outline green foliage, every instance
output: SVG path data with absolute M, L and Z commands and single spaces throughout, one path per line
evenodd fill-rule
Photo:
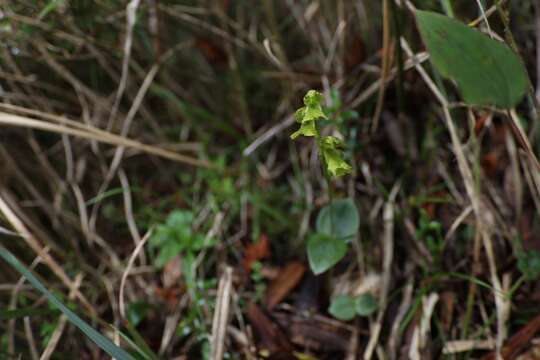
M 42 10 L 39 14 L 37 18 L 42 19 L 48 15 L 46 14 L 48 14 L 53 11 L 57 8 L 63 6 L 65 6 L 65 1 L 63 0 L 52 0 L 47 3 L 47 4 Z
M 325 109 L 329 117 L 333 119 L 337 124 L 343 124 L 348 122 L 359 118 L 359 115 L 357 111 L 343 109 L 343 102 L 340 95 L 339 91 L 335 89 L 330 89 L 330 95 L 331 103 Z
M 40 324 L 39 329 L 39 335 L 41 339 L 43 345 L 47 345 L 49 342 L 57 326 L 57 322 L 44 322 Z
M 328 310 L 331 315 L 337 319 L 345 321 L 349 321 L 353 319 L 356 315 L 356 303 L 354 298 L 350 296 L 344 295 L 340 295 L 335 297 L 332 301 Z
M 0 256 L 10 265 L 19 272 L 39 291 L 57 308 L 66 316 L 68 320 L 78 328 L 92 341 L 109 355 L 119 360 L 131 360 L 135 359 L 131 355 L 98 332 L 71 310 L 47 289 L 45 287 L 13 254 L 6 249 L 0 246 Z
M 156 230 L 150 239 L 149 244 L 151 248 L 155 249 L 158 253 L 154 260 L 154 264 L 160 268 L 173 258 L 183 252 L 190 254 L 213 245 L 213 241 L 206 238 L 203 234 L 194 233 L 192 229 L 193 213 L 189 211 L 176 210 L 170 213 L 165 223 L 157 226 Z
M 182 337 L 191 335 L 195 335 L 203 353 L 208 340 L 209 334 L 205 320 L 206 311 L 213 306 L 213 302 L 207 299 L 208 290 L 216 288 L 216 282 L 214 278 L 197 280 L 196 265 L 196 259 L 199 252 L 214 245 L 215 241 L 193 231 L 192 225 L 194 218 L 192 211 L 176 210 L 169 214 L 164 224 L 159 224 L 148 245 L 158 253 L 154 258 L 154 264 L 159 267 L 163 267 L 166 263 L 177 255 L 181 254 L 181 268 L 187 291 L 190 297 L 191 303 L 189 310 L 177 327 L 177 334 Z
M 318 233 L 324 234 L 328 235 L 337 240 L 347 240 L 354 236 L 357 232 L 360 224 L 358 210 L 353 200 L 349 198 L 344 199 L 338 199 L 321 209 L 316 220 L 316 229 Z
M 435 13 L 424 11 L 416 11 L 417 24 L 423 40 L 430 54 L 432 62 L 438 71 L 445 77 L 455 80 L 462 93 L 463 99 L 471 105 L 491 105 L 503 108 L 512 108 L 524 97 L 528 83 L 526 71 L 518 56 L 506 45 L 494 40 L 483 34 L 451 18 Z
M 139 302 L 130 303 L 127 308 L 126 316 L 129 322 L 135 327 L 141 322 L 152 308 L 152 306 L 146 302 L 142 301 L 137 301 Z
M 377 301 L 376 300 L 373 295 L 369 293 L 365 293 L 356 298 L 356 313 L 361 316 L 368 316 L 375 312 L 378 307 Z
M 322 105 L 323 98 L 322 94 L 314 90 L 309 90 L 304 97 L 304 106 L 296 111 L 295 116 L 296 121 L 301 124 L 300 129 L 295 132 L 291 135 L 291 139 L 295 139 L 300 135 L 316 138 L 320 155 L 325 165 L 326 171 L 333 177 L 339 177 L 351 173 L 352 169 L 350 165 L 343 159 L 343 142 L 334 136 L 321 137 L 318 129 L 317 122 L 322 119 L 328 119 L 323 110 Z
M 255 296 L 256 300 L 261 300 L 263 297 L 266 290 L 266 284 L 262 272 L 263 264 L 259 261 L 254 261 L 251 266 L 251 273 L 250 277 L 254 284 L 255 290 Z
M 365 317 L 374 313 L 378 307 L 377 301 L 371 293 L 367 293 L 356 297 L 345 295 L 340 295 L 333 298 L 328 310 L 331 315 L 340 320 L 346 321 L 350 321 L 357 315 Z
M 309 237 L 307 245 L 307 251 L 309 263 L 312 270 L 315 274 L 320 274 L 332 267 L 345 256 L 347 249 L 347 245 L 344 241 L 338 240 L 328 235 L 317 233 Z
M 440 222 L 436 221 L 430 219 L 427 213 L 424 209 L 420 209 L 420 216 L 416 233 L 416 237 L 421 240 L 425 242 L 429 251 L 431 252 L 437 259 L 442 252 L 444 244 L 444 240 L 442 234 L 442 226 Z
M 347 240 L 349 240 L 357 233 L 359 226 L 359 217 L 357 208 L 352 199 L 339 199 L 324 207 L 319 213 L 316 222 L 316 230 L 318 231 L 309 238 L 307 246 L 309 263 L 312 270 L 316 275 L 324 272 L 333 266 L 346 255 L 347 247 Z
M 358 229 L 359 219 L 356 207 L 351 200 L 339 200 L 322 209 L 317 219 L 317 232 L 308 238 L 307 250 L 310 267 L 315 274 L 323 273 L 334 265 L 346 255 L 347 247 L 345 240 L 353 236 Z M 332 136 L 321 137 L 319 131 L 317 122 L 324 119 L 328 119 L 322 108 L 323 95 L 315 90 L 309 90 L 303 100 L 305 106 L 297 110 L 295 114 L 296 121 L 301 124 L 301 128 L 292 134 L 290 138 L 294 139 L 301 135 L 316 138 L 319 152 L 321 159 L 324 164 L 327 174 L 334 178 L 350 174 L 353 168 L 343 159 L 343 142 L 336 137 Z M 333 101 L 333 107 L 331 111 L 335 113 L 339 112 L 341 105 L 340 101 Z M 333 100 L 341 100 L 334 95 Z
M 531 250 L 533 251 L 524 251 L 519 254 L 517 258 L 517 264 L 518 268 L 522 273 L 524 275 L 525 279 L 530 281 L 535 280 L 540 276 L 540 255 L 537 251 Z

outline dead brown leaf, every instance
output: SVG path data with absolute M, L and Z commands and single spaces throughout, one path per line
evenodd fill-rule
M 293 261 L 288 263 L 279 273 L 276 279 L 273 280 L 267 290 L 265 299 L 266 307 L 270 310 L 274 308 L 278 304 L 296 287 L 302 278 L 306 270 L 305 264 L 297 261 Z
M 251 271 L 252 266 L 254 262 L 259 261 L 270 256 L 271 255 L 269 243 L 269 240 L 266 234 L 262 234 L 259 239 L 256 243 L 249 244 L 246 248 L 243 260 L 242 261 L 242 266 L 248 275 Z

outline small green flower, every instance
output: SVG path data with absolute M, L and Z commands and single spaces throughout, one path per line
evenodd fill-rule
M 299 129 L 291 135 L 291 139 L 295 139 L 301 135 L 320 139 L 316 121 L 322 119 L 328 119 L 324 112 L 322 107 L 323 95 L 315 90 L 309 90 L 303 100 L 305 106 L 297 110 L 294 115 L 297 122 L 301 124 Z M 343 143 L 337 138 L 332 136 L 328 136 L 323 138 L 318 141 L 320 154 L 326 165 L 328 171 L 332 177 L 339 177 L 350 173 L 352 169 L 350 165 L 347 164 L 343 158 L 342 151 Z
M 327 167 L 328 172 L 330 173 L 332 177 L 339 177 L 351 173 L 352 169 L 350 165 L 346 163 L 342 156 L 342 151 L 341 149 L 343 145 L 342 141 L 335 137 L 331 136 L 326 136 L 321 141 L 321 152 Z
M 315 125 L 315 121 L 306 121 L 301 123 L 301 125 L 300 129 L 295 132 L 291 135 L 291 139 L 295 139 L 299 136 L 301 135 L 311 137 L 309 136 L 314 136 L 316 137 L 318 135 L 317 130 Z
M 322 105 L 321 104 L 323 99 L 322 94 L 314 90 L 310 90 L 304 97 L 304 102 L 305 106 L 297 110 L 294 115 L 297 122 L 301 124 L 301 128 L 290 136 L 294 139 L 301 135 L 318 137 L 317 127 L 316 129 L 315 121 L 321 119 L 325 119 L 327 118 L 322 109 Z

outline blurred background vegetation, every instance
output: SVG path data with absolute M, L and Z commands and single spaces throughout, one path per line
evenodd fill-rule
M 513 35 L 534 87 L 537 83 L 537 45 L 540 38 L 539 6 L 535 1 L 441 0 L 390 1 L 368 0 L 227 0 L 167 1 L 3 0 L 0 4 L 0 118 L 4 119 L 0 134 L 0 241 L 33 270 L 47 287 L 108 337 L 121 338 L 108 323 L 160 358 L 195 359 L 210 358 L 216 300 L 223 293 L 218 285 L 232 266 L 230 303 L 224 339 L 225 359 L 360 359 L 373 336 L 375 324 L 383 324 L 374 358 L 407 358 L 417 348 L 421 358 L 470 358 L 490 354 L 498 329 L 487 261 L 436 98 L 414 67 L 404 47 L 409 46 L 442 93 L 455 105 L 452 112 L 479 191 L 492 217 L 491 234 L 499 275 L 511 297 L 511 313 L 503 325 L 510 338 L 525 325 L 538 324 L 540 289 L 537 277 L 539 239 L 537 171 L 526 166 L 503 114 L 488 108 L 471 110 L 459 104 L 459 93 L 431 67 L 415 26 L 413 8 L 436 11 L 487 30 L 482 14 L 489 18 L 490 28 L 503 39 Z M 296 128 L 293 115 L 309 88 L 324 93 L 329 132 L 344 139 L 346 160 L 353 166 L 353 174 L 330 184 L 335 197 L 353 197 L 360 214 L 360 232 L 347 256 L 328 274 L 314 276 L 307 265 L 304 240 L 314 227 L 314 214 L 330 200 L 313 142 L 302 138 L 292 143 L 289 137 Z M 105 356 L 12 269 L 0 262 L 0 358 L 101 359 Z M 383 209 L 392 202 L 394 254 L 390 266 L 390 286 L 385 314 L 345 322 L 334 319 L 327 309 L 333 295 L 379 293 L 385 252 Z M 534 149 L 539 151 L 538 120 L 531 95 L 516 108 Z M 432 294 L 438 298 L 429 333 L 418 333 L 426 343 L 413 342 Z M 521 340 L 518 353 L 535 346 L 530 337 Z M 459 353 L 446 344 L 470 340 Z

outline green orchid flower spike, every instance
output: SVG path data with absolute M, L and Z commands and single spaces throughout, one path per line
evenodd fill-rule
M 301 135 L 311 137 L 318 137 L 317 128 L 315 122 L 320 119 L 327 119 L 327 118 L 322 109 L 322 105 L 321 105 L 323 98 L 322 94 L 314 90 L 310 90 L 304 97 L 304 102 L 305 106 L 297 110 L 294 116 L 297 122 L 301 124 L 300 129 L 292 134 L 290 138 L 295 139 Z
M 316 138 L 320 154 L 326 166 L 328 173 L 333 177 L 339 177 L 351 173 L 352 169 L 350 165 L 343 159 L 343 144 L 341 140 L 333 136 L 320 137 L 318 128 L 317 121 L 321 119 L 328 119 L 324 112 L 322 107 L 323 95 L 315 90 L 309 90 L 303 100 L 305 106 L 297 110 L 294 116 L 297 122 L 300 123 L 300 128 L 291 135 L 291 139 L 295 139 L 300 135 Z
M 324 158 L 328 171 L 332 177 L 339 177 L 351 173 L 352 169 L 350 165 L 346 163 L 342 156 L 342 150 L 343 144 L 341 140 L 335 137 L 331 136 L 323 137 L 320 143 L 320 150 L 323 158 Z

